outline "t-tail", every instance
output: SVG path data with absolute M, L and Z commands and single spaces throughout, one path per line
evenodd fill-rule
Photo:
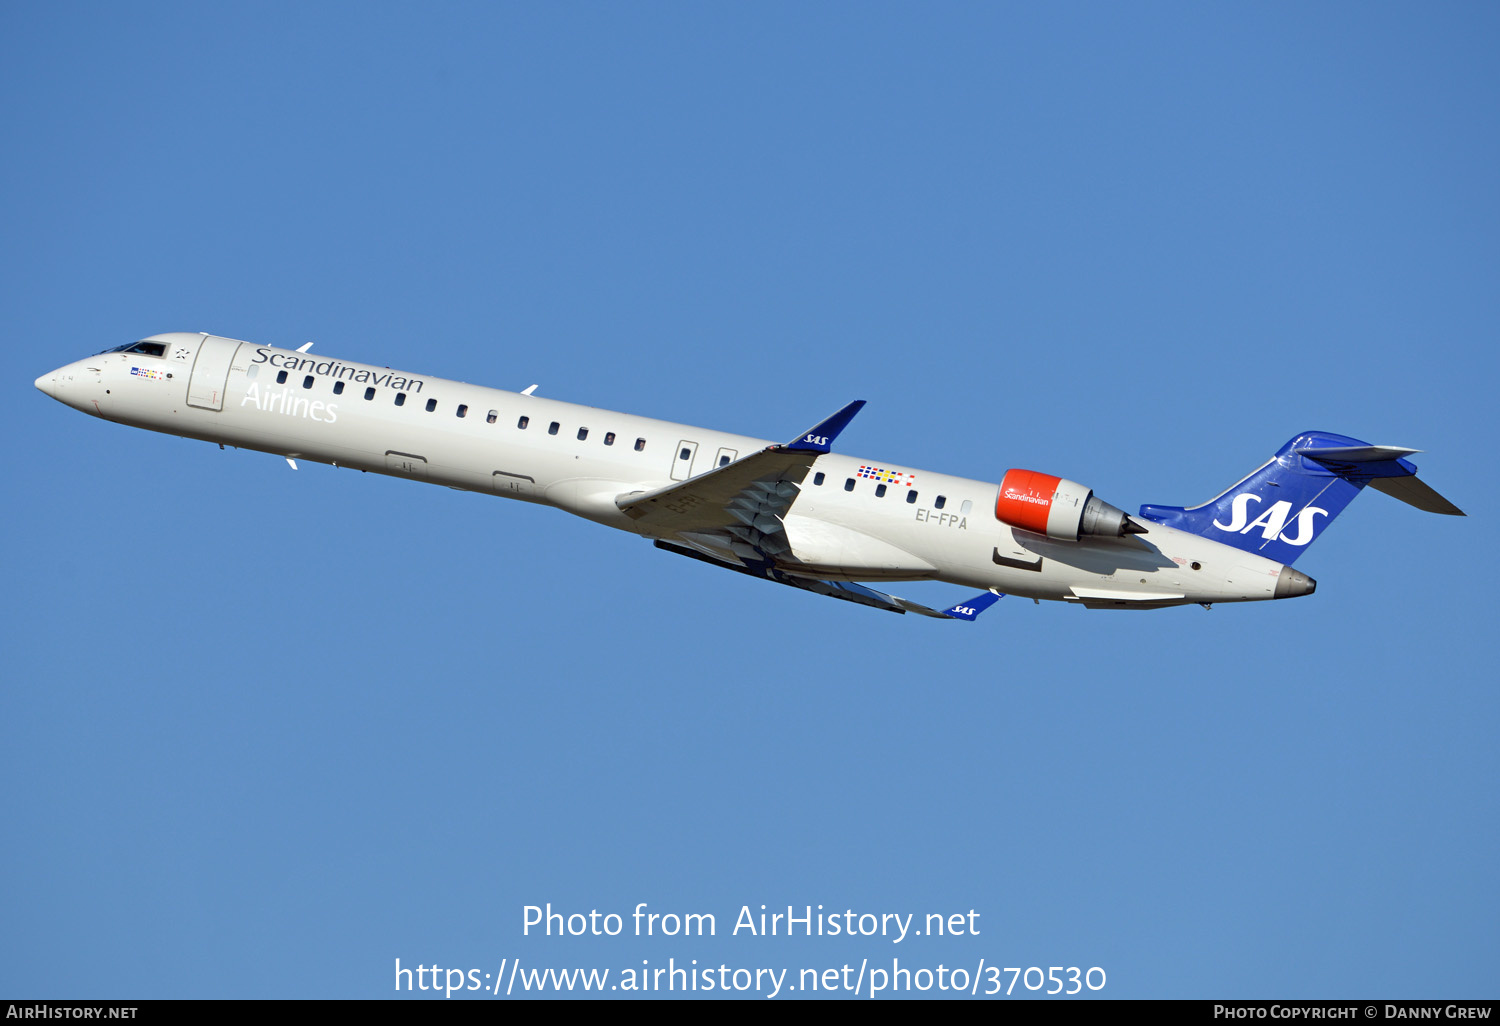
M 1404 457 L 1420 451 L 1403 447 L 1377 446 L 1341 435 L 1310 430 L 1288 441 L 1267 463 L 1211 501 L 1191 508 L 1143 504 L 1140 518 L 1196 534 L 1287 564 L 1291 564 L 1367 485 L 1425 511 L 1462 516 L 1463 512 L 1415 476 L 1417 468 Z

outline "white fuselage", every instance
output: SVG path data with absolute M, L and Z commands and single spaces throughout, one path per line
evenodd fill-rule
M 37 386 L 69 406 L 125 424 L 232 446 L 551 505 L 608 526 L 650 537 L 662 536 L 622 513 L 615 499 L 682 481 L 771 446 L 770 441 L 544 398 L 200 334 L 171 332 L 146 340 L 164 345 L 162 356 L 113 351 L 68 365 L 38 379 Z M 1127 608 L 1274 598 L 1283 564 L 1155 523 L 1128 537 L 1059 541 L 1011 527 L 995 518 L 998 485 L 833 452 L 818 456 L 784 522 L 794 545 L 816 553 L 821 577 L 855 581 L 932 579 L 1022 596 Z

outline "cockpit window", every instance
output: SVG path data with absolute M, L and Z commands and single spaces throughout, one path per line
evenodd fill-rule
M 166 347 L 164 343 L 145 341 L 129 343 L 106 350 L 97 355 L 103 355 L 111 353 L 135 353 L 160 357 L 164 356 Z

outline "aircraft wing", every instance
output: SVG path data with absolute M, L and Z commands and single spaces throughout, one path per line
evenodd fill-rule
M 800 485 L 818 457 L 829 451 L 833 440 L 865 403 L 861 400 L 851 403 L 789 444 L 772 446 L 696 477 L 651 491 L 617 496 L 615 505 L 658 537 L 677 537 L 705 543 L 705 547 L 719 553 L 729 552 L 749 564 L 769 564 L 790 552 L 782 520 L 800 492 Z
M 818 457 L 829 451 L 833 440 L 865 403 L 854 401 L 789 444 L 772 446 L 688 480 L 651 491 L 618 496 L 615 503 L 624 513 L 651 529 L 656 547 L 714 565 L 810 592 L 889 611 L 971 621 L 1002 596 L 987 591 L 944 611 L 853 583 L 789 574 L 775 564 L 791 552 L 782 520 L 801 491 L 799 486 Z
M 819 594 L 897 613 L 911 612 L 930 617 L 971 621 L 1004 596 L 992 591 L 982 593 L 945 610 L 936 610 L 925 605 L 856 584 L 794 576 L 768 565 L 744 566 L 716 558 L 690 548 L 657 539 L 656 547 L 741 573 Z

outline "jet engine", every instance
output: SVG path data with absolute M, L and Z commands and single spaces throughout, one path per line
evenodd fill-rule
M 1107 537 L 1122 537 L 1128 534 L 1144 533 L 1147 529 L 1133 521 L 1121 510 L 1093 496 L 1092 490 L 1072 481 L 1030 470 L 1010 469 L 1002 479 L 995 510 L 997 519 L 1011 526 L 1043 535 L 1056 540 L 1076 541 L 1084 536 Z

